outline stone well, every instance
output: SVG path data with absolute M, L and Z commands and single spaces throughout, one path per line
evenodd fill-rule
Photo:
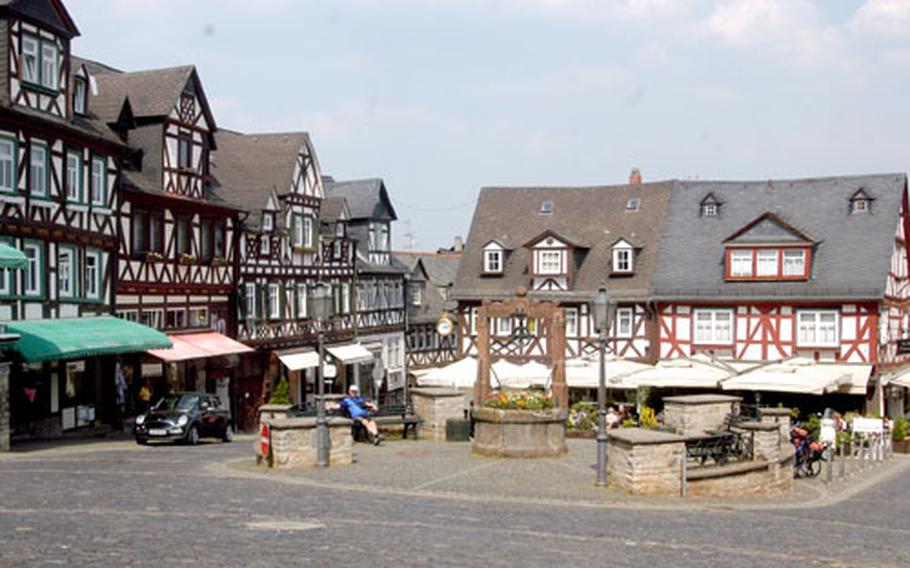
M 707 431 L 724 429 L 727 416 L 731 413 L 735 404 L 739 404 L 742 399 L 735 396 L 715 394 L 700 394 L 694 395 L 664 397 L 665 424 L 678 434 L 684 436 L 696 436 L 705 434 Z
M 528 458 L 561 456 L 567 453 L 565 421 L 568 413 L 562 409 L 552 409 L 535 411 L 480 408 L 475 410 L 475 437 L 472 443 L 472 453 L 486 456 Z
M 271 441 L 272 467 L 284 468 L 315 467 L 317 458 L 316 439 L 316 417 L 297 417 L 295 418 L 274 418 L 269 422 Z M 353 462 L 353 441 L 351 431 L 351 420 L 332 416 L 328 421 L 330 444 L 330 466 L 349 465 Z M 259 445 L 256 443 L 256 455 L 259 456 Z
M 421 419 L 419 430 L 420 437 L 426 438 L 436 441 L 446 441 L 446 420 L 464 418 L 468 406 L 465 393 L 455 389 L 422 387 L 410 389 L 411 400 L 415 414 Z

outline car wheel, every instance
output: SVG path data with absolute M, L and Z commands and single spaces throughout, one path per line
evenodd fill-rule
M 229 424 L 225 426 L 225 428 L 222 437 L 222 441 L 225 443 L 230 443 L 233 439 L 233 431 L 232 426 Z
M 198 430 L 196 426 L 191 426 L 186 436 L 186 440 L 187 444 L 192 445 L 196 445 L 199 440 L 199 435 Z

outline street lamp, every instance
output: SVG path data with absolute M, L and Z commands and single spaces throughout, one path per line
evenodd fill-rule
M 598 426 L 596 438 L 597 442 L 597 486 L 606 486 L 607 445 L 608 441 L 606 430 L 606 347 L 607 334 L 616 311 L 616 302 L 609 297 L 606 286 L 601 286 L 598 290 L 592 309 L 595 329 L 598 331 L 599 347 L 598 419 Z
M 326 322 L 331 317 L 334 303 L 331 286 L 323 282 L 319 282 L 314 287 L 310 295 L 310 313 L 317 328 L 318 340 L 317 392 L 317 410 L 316 433 L 317 456 L 316 467 L 328 467 L 330 456 L 330 441 L 328 429 L 325 405 L 324 364 L 324 339 Z

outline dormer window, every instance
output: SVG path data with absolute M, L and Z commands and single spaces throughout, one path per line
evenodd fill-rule
M 850 208 L 849 210 L 850 214 L 863 213 L 867 213 L 871 212 L 873 197 L 866 192 L 864 188 L 860 188 L 850 197 Z
M 717 217 L 717 209 L 718 209 L 716 204 L 710 203 L 712 204 L 702 204 L 702 216 L 707 217 Z
M 626 211 L 638 211 L 640 207 L 640 198 L 636 197 L 628 199 L 626 206 Z
M 484 252 L 484 273 L 495 274 L 502 273 L 503 269 L 502 256 L 502 250 L 488 250 Z
M 633 245 L 624 239 L 620 239 L 614 243 L 612 250 L 612 274 L 633 274 L 635 269 L 634 263 L 635 257 L 635 249 Z
M 811 251 L 816 241 L 806 233 L 769 211 L 752 221 L 725 240 L 725 280 L 808 280 L 810 276 Z
M 266 232 L 270 232 L 274 230 L 274 217 L 273 213 L 269 212 L 264 212 L 262 218 L 262 230 Z
M 542 250 L 537 252 L 539 263 L 537 267 L 537 274 L 544 275 L 559 275 L 565 272 L 563 266 L 564 250 Z
M 546 200 L 541 203 L 540 210 L 540 214 L 552 214 L 554 210 L 554 202 L 550 200 Z
M 41 40 L 32 35 L 23 34 L 21 41 L 22 63 L 21 77 L 24 82 L 43 87 L 50 90 L 56 91 L 58 87 L 59 59 L 59 51 L 56 42 L 49 40 Z
M 718 217 L 722 203 L 713 193 L 709 193 L 700 201 L 700 215 L 703 217 Z
M 73 103 L 73 109 L 76 114 L 86 115 L 87 86 L 87 82 L 85 78 L 81 77 L 75 77 L 74 80 Z

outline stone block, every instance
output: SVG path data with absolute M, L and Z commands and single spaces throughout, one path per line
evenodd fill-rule
M 672 434 L 636 428 L 610 431 L 609 452 L 607 472 L 609 484 L 617 488 L 635 495 L 679 495 L 681 487 L 681 461 L 685 453 L 685 443 L 682 437 Z
M 307 417 L 305 418 L 272 418 L 270 424 L 272 461 L 272 467 L 281 468 L 314 467 L 317 459 L 316 418 Z M 350 465 L 353 461 L 353 442 L 351 434 L 351 420 L 333 417 L 328 420 L 330 444 L 330 466 Z M 257 443 L 256 454 L 259 449 Z
M 568 450 L 565 439 L 565 427 L 566 411 L 559 409 L 531 411 L 480 408 L 475 411 L 475 437 L 472 443 L 472 452 L 481 455 L 500 457 L 516 457 L 521 458 L 552 457 L 564 455 Z
M 706 394 L 669 397 L 663 398 L 664 406 L 665 424 L 679 434 L 685 436 L 694 436 L 701 435 L 710 430 L 724 429 L 728 414 L 731 414 L 734 404 L 741 402 L 741 398 L 727 395 Z
M 468 405 L 466 396 L 460 391 L 452 389 L 438 388 L 415 388 L 410 391 L 412 404 L 415 413 L 422 421 L 419 427 L 419 436 L 434 441 L 446 441 L 446 421 L 451 418 L 463 418 Z

